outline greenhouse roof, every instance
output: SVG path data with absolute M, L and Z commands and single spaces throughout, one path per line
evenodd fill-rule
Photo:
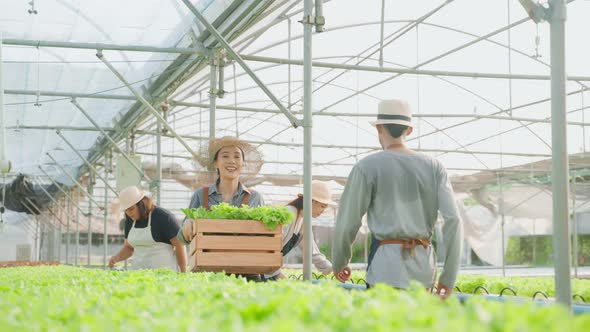
M 114 167 L 120 150 L 138 154 L 146 170 L 156 164 L 157 121 L 153 114 L 167 100 L 171 110 L 162 114 L 170 128 L 162 139 L 163 164 L 174 165 L 175 175 L 162 185 L 170 191 L 169 205 L 183 207 L 188 199 L 188 193 L 174 194 L 184 189 L 187 193 L 203 183 L 190 179 L 204 170 L 193 158 L 212 135 L 209 107 L 215 94 L 214 136 L 237 136 L 258 146 L 266 158 L 260 175 L 251 182 L 290 186 L 302 183 L 303 129 L 293 127 L 291 121 L 210 33 L 183 1 L 171 0 L 87 2 L 83 1 L 48 0 L 17 3 L 0 1 L 0 29 L 4 38 L 2 53 L 7 135 L 7 155 L 13 166 L 8 179 L 20 172 L 33 176 L 37 184 L 52 184 L 46 174 L 60 183 L 75 186 L 66 172 L 83 183 L 88 170 L 82 157 L 104 174 L 107 165 L 110 183 L 114 186 Z M 365 5 L 350 1 L 324 1 L 325 31 L 313 33 L 313 176 L 343 183 L 355 162 L 381 148 L 369 121 L 375 117 L 378 101 L 399 97 L 411 103 L 417 127 L 410 139 L 410 147 L 440 159 L 460 185 L 462 177 L 490 173 L 482 185 L 494 184 L 498 175 L 513 178 L 525 167 L 551 158 L 550 55 L 549 24 L 535 24 L 516 1 L 428 1 L 397 3 L 375 1 Z M 288 0 L 206 1 L 189 1 L 212 23 L 276 98 L 300 120 L 302 116 L 303 57 L 302 2 Z M 585 31 L 590 31 L 590 2 L 579 0 L 568 2 L 566 38 L 568 150 L 586 160 L 586 97 L 590 76 Z M 223 67 L 223 85 L 210 86 L 211 63 Z M 525 178 L 547 175 L 549 168 L 528 169 Z M 151 111 L 125 84 L 125 81 L 153 107 Z M 577 169 L 587 168 L 587 162 L 574 164 Z M 106 134 L 120 147 L 114 148 Z M 274 201 L 285 200 L 277 193 Z M 176 132 L 183 140 L 172 137 Z

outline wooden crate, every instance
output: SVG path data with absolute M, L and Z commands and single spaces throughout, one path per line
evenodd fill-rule
M 198 271 L 221 272 L 241 274 L 254 274 L 271 273 L 282 267 L 282 226 L 280 225 L 274 230 L 268 230 L 262 222 L 249 220 L 224 220 L 198 219 L 196 225 L 197 234 L 191 243 L 191 256 L 190 263 L 192 271 Z

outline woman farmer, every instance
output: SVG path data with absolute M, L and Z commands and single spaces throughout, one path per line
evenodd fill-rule
M 193 193 L 190 203 L 189 208 L 203 207 L 207 209 L 224 201 L 233 206 L 239 207 L 245 204 L 251 207 L 256 207 L 264 205 L 263 198 L 257 191 L 249 189 L 240 182 L 240 177 L 245 173 L 251 176 L 259 171 L 262 164 L 261 154 L 251 145 L 233 137 L 224 137 L 210 141 L 209 145 L 199 162 L 210 170 L 215 170 L 218 178 L 212 185 L 198 189 Z M 179 241 L 188 245 L 195 236 L 195 221 L 185 219 L 182 227 L 178 232 Z
M 151 269 L 166 268 L 182 272 L 186 272 L 187 261 L 185 248 L 176 236 L 180 228 L 173 214 L 162 208 L 155 206 L 152 199 L 135 186 L 124 188 L 120 193 L 119 200 L 122 208 L 125 212 L 125 241 L 123 246 L 117 254 L 111 257 L 108 264 L 111 268 L 118 262 L 125 260 L 133 256 L 132 269 Z
M 297 198 L 287 204 L 287 207 L 296 217 L 293 223 L 283 226 L 283 247 L 282 252 L 284 257 L 295 247 L 299 247 L 303 253 L 304 249 L 303 234 L 303 195 L 299 193 Z M 314 180 L 312 183 L 312 217 L 317 218 L 323 213 L 328 206 L 333 204 L 331 191 L 329 187 L 325 182 Z M 313 233 L 311 233 L 312 249 L 312 262 L 317 269 L 325 275 L 332 273 L 332 264 L 320 251 L 314 239 Z M 285 278 L 284 274 L 279 270 L 274 273 L 265 276 L 266 279 L 271 280 L 281 279 Z

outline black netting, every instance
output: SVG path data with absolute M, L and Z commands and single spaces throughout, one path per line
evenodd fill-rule
M 30 214 L 41 214 L 35 207 L 43 210 L 51 201 L 39 185 L 33 185 L 25 174 L 19 174 L 11 183 L 6 184 L 6 197 L 4 201 L 5 208 L 17 212 L 24 212 Z M 59 190 L 54 184 L 43 187 L 50 195 L 52 195 Z M 3 186 L 0 182 L 0 201 L 1 203 L 3 192 Z

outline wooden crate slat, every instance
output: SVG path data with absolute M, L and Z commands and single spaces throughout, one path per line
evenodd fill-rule
M 282 242 L 282 238 L 278 236 L 269 237 L 265 236 L 237 236 L 209 235 L 197 234 L 195 241 L 197 249 L 221 249 L 244 250 L 270 250 L 275 251 L 281 248 Z
M 217 266 L 198 266 L 191 269 L 191 271 L 196 272 L 223 272 L 233 274 L 270 274 L 276 271 L 278 269 L 274 267 L 249 267 L 229 266 L 225 267 Z
M 253 233 L 260 234 L 282 234 L 282 228 L 280 224 L 275 230 L 268 230 L 262 222 L 246 220 L 235 220 L 213 219 L 197 219 L 197 233 L 236 233 L 249 234 Z
M 224 267 L 236 266 L 245 267 L 273 267 L 275 270 L 281 267 L 282 263 L 282 252 L 268 253 L 255 253 L 249 252 L 250 253 L 233 252 L 204 252 L 200 250 L 196 250 L 196 261 L 198 266 L 209 266 L 213 267 L 217 266 Z

